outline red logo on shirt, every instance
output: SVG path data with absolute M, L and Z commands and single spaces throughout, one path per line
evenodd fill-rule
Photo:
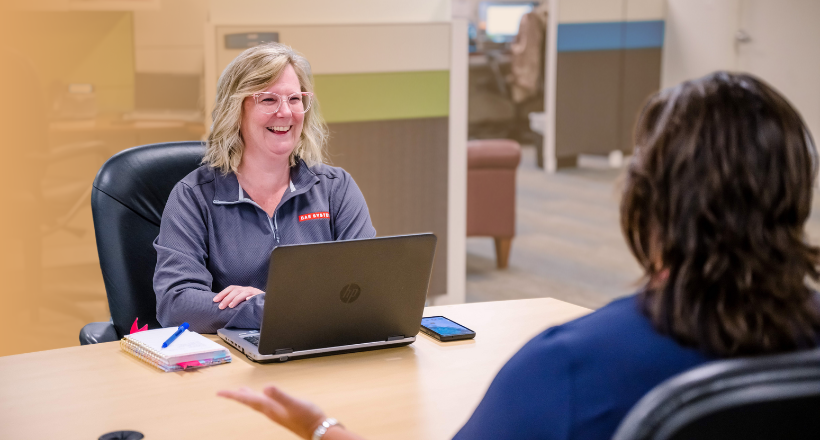
M 299 222 L 316 219 L 321 219 L 323 218 L 330 219 L 329 212 L 314 212 L 316 213 L 312 213 L 301 215 L 299 217 Z

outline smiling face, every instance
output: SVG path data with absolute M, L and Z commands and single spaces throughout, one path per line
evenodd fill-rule
M 266 114 L 261 106 L 257 105 L 253 96 L 244 98 L 240 132 L 245 146 L 242 161 L 249 159 L 287 160 L 299 141 L 302 131 L 305 113 L 293 113 L 288 105 L 284 104 L 273 114 Z M 262 92 L 271 92 L 283 97 L 302 91 L 299 80 L 294 69 L 291 65 L 287 65 L 277 81 Z

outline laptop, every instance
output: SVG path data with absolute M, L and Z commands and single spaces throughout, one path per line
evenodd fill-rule
M 255 362 L 270 362 L 401 346 L 413 343 L 419 330 L 431 275 L 437 237 L 431 233 L 345 241 L 279 246 L 271 252 L 265 302 L 261 329 L 219 329 L 217 335 Z

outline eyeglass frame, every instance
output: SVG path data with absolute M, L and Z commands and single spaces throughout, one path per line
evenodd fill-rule
M 273 111 L 269 113 L 264 111 L 261 113 L 268 114 L 275 114 L 280 110 L 283 96 L 273 92 L 258 92 L 251 95 L 254 99 L 255 104 L 258 106 L 260 105 L 259 96 L 264 95 L 274 95 L 280 99 L 279 106 Z M 302 112 L 297 112 L 292 109 L 288 103 L 288 107 L 292 113 L 305 114 L 311 108 L 314 95 L 314 92 L 294 92 L 286 97 L 288 100 L 295 95 L 301 95 L 302 99 L 306 96 L 310 96 L 310 101 L 307 108 Z

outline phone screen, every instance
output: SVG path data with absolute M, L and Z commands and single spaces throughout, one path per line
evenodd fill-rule
M 443 336 L 471 335 L 475 333 L 469 329 L 441 316 L 434 317 L 428 317 L 422 318 L 421 325 L 431 331 Z

